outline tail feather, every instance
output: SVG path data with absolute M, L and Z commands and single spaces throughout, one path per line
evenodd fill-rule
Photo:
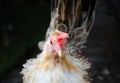
M 71 55 L 76 55 L 80 54 L 83 48 L 85 48 L 85 46 L 84 45 L 88 36 L 94 21 L 95 11 L 94 13 L 96 0 L 51 0 L 51 20 L 50 25 L 46 34 L 46 38 L 48 38 L 51 33 L 52 32 L 56 30 L 57 29 L 61 31 L 66 32 L 70 35 L 70 38 L 68 44 L 68 50 Z

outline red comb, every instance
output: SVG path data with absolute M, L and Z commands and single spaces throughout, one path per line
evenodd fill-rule
M 57 40 L 58 42 L 62 42 L 63 39 L 69 38 L 68 34 L 66 33 L 62 33 L 58 36 Z
M 66 38 L 69 38 L 69 35 L 68 34 L 63 32 L 63 34 L 62 32 L 58 38 L 59 39 L 60 38 L 64 38 L 62 39 Z

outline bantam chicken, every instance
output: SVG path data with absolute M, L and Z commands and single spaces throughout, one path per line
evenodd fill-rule
M 81 55 L 81 50 L 85 47 L 84 44 L 85 43 L 91 29 L 94 19 L 94 14 L 96 0 L 51 0 L 51 20 L 50 25 L 48 29 L 46 34 L 46 38 L 45 42 L 40 42 L 38 46 L 43 50 L 40 54 L 37 55 L 37 58 L 35 58 L 28 60 L 26 64 L 23 65 L 24 68 L 23 68 L 21 73 L 23 74 L 23 83 L 90 83 L 90 78 L 87 71 L 90 68 L 91 64 L 87 59 L 82 56 Z

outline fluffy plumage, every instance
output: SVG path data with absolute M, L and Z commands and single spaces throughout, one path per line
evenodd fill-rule
M 24 67 L 21 73 L 23 74 L 23 83 L 90 83 L 89 74 L 88 76 L 87 70 L 90 68 L 91 64 L 92 63 L 88 62 L 87 58 L 81 57 L 79 57 L 81 52 L 81 50 L 84 46 L 84 44 L 91 28 L 94 18 L 94 12 L 95 4 L 95 0 L 51 0 L 51 19 L 50 26 L 47 31 L 46 35 L 46 39 L 43 46 L 41 46 L 41 42 L 38 44 L 40 45 L 42 50 L 43 50 L 42 53 L 38 54 L 36 58 L 28 60 L 26 64 L 23 65 Z M 43 41 L 42 44 L 43 45 Z

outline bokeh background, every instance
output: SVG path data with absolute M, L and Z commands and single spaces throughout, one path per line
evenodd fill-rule
M 50 0 L 0 0 L 0 83 L 22 83 L 21 76 L 19 73 L 20 72 L 22 68 L 22 64 L 26 62 L 26 60 L 32 57 L 36 57 L 37 54 L 41 52 L 38 48 L 38 42 L 42 40 L 44 40 L 44 36 L 47 28 L 49 26 L 50 16 Z M 96 17 L 94 25 L 92 29 L 88 38 L 87 48 L 83 51 L 83 55 L 86 55 L 89 59 L 93 65 L 90 71 L 90 75 L 93 80 L 93 83 L 120 83 L 120 67 L 119 48 L 120 50 L 119 43 L 119 38 L 120 18 L 120 0 L 97 0 L 96 13 Z

